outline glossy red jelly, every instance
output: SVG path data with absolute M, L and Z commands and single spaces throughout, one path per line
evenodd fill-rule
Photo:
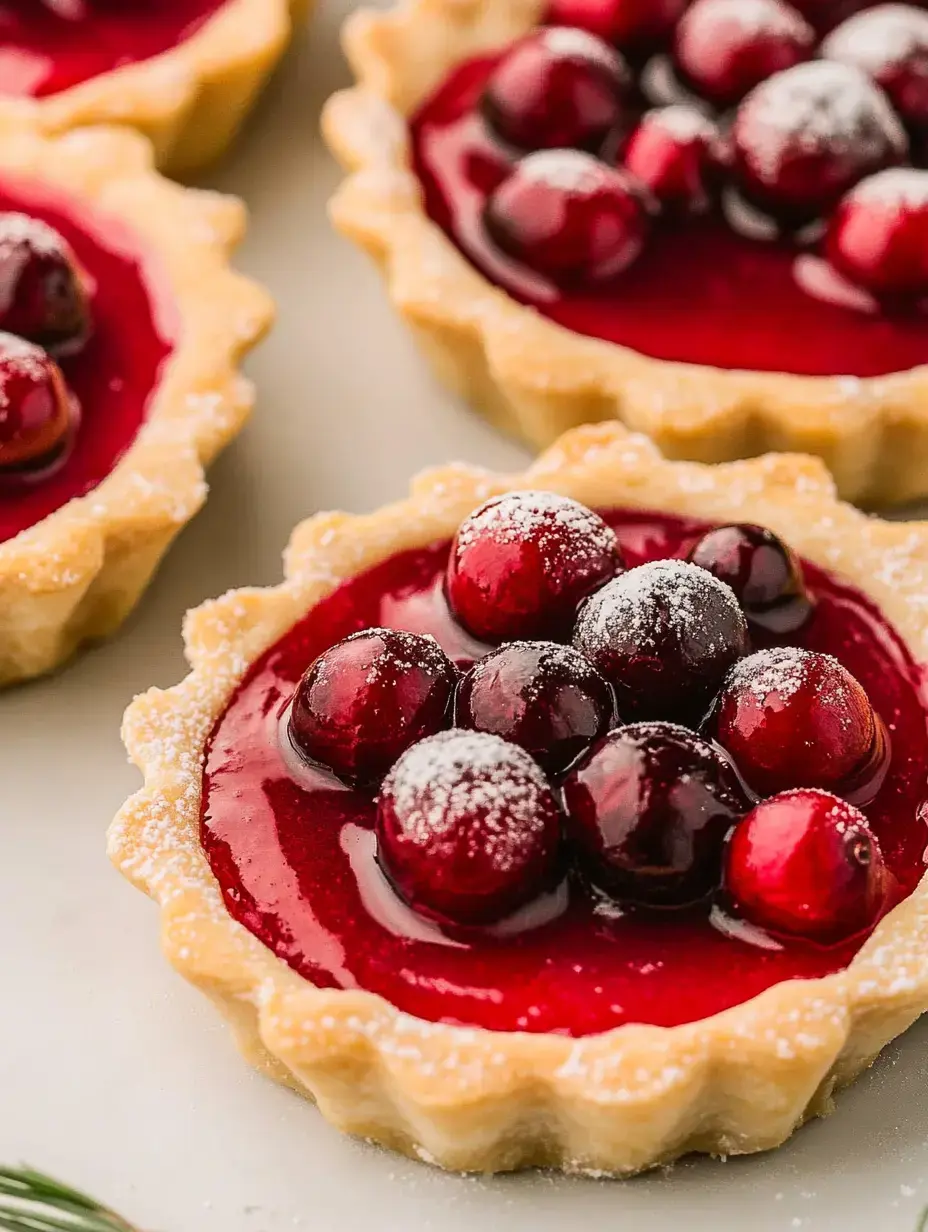
M 763 243 L 735 233 L 718 212 L 660 230 L 634 265 L 606 288 L 563 292 L 504 256 L 486 235 L 482 222 L 484 203 L 512 166 L 477 112 L 480 94 L 497 59 L 481 58 L 460 66 L 423 106 L 413 120 L 414 158 L 429 215 L 491 280 L 556 323 L 581 334 L 601 338 L 659 359 L 712 365 L 725 369 L 780 371 L 812 376 L 841 375 L 868 377 L 907 370 L 928 361 L 928 330 L 923 317 L 870 314 L 813 296 L 797 283 L 793 268 L 798 250 L 793 242 Z
M 633 1021 L 669 1025 L 702 1018 L 751 997 L 780 980 L 824 975 L 847 964 L 862 938 L 829 948 L 787 939 L 780 949 L 764 949 L 715 926 L 705 909 L 656 915 L 624 911 L 575 887 L 566 903 L 545 902 L 542 922 L 507 935 L 488 931 L 448 936 L 410 913 L 399 917 L 384 906 L 373 871 L 374 796 L 342 788 L 311 772 L 291 773 L 293 758 L 281 750 L 281 719 L 301 673 L 314 657 L 350 632 L 378 624 L 434 634 L 451 658 L 461 663 L 481 653 L 450 620 L 442 589 L 449 544 L 401 554 L 338 588 L 252 666 L 211 735 L 203 778 L 202 842 L 231 914 L 302 975 L 320 986 L 369 989 L 417 1017 L 507 1030 L 552 1031 L 581 1036 Z M 809 623 L 794 637 L 805 647 L 835 654 L 863 684 L 890 731 L 893 759 L 877 800 L 865 810 L 894 880 L 894 899 L 913 891 L 923 871 L 927 832 L 918 812 L 925 796 L 926 715 L 923 677 L 897 636 L 863 595 L 808 564 L 806 579 L 816 605 Z M 619 510 L 606 516 L 617 531 L 629 566 L 671 555 L 683 558 L 706 528 L 705 524 Z
M 34 483 L 6 482 L 0 471 L 0 543 L 37 523 L 70 500 L 94 489 L 111 471 L 141 428 L 164 364 L 172 350 L 177 325 L 160 269 L 131 232 L 117 221 L 39 185 L 0 181 L 0 211 L 18 211 L 42 220 L 60 232 L 71 247 L 88 280 L 92 333 L 80 353 L 61 359 L 61 369 L 80 407 L 80 421 L 67 462 L 48 477 L 37 478 Z
M 124 0 L 58 0 L 54 5 L 41 0 L 3 0 L 0 4 L 0 94 L 24 97 L 39 97 L 54 94 L 112 70 L 159 55 L 190 38 L 221 7 L 225 0 L 144 0 L 143 4 Z

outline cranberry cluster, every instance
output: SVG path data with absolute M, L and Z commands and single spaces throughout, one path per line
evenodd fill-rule
M 0 215 L 0 481 L 40 477 L 61 460 L 77 421 L 78 407 L 57 361 L 80 350 L 90 333 L 89 296 L 73 254 L 62 235 L 46 224 L 21 213 L 4 213 Z
M 624 905 L 658 908 L 693 906 L 716 897 L 758 926 L 828 942 L 860 931 L 876 918 L 883 896 L 883 865 L 879 846 L 859 808 L 874 799 L 889 756 L 883 727 L 858 681 L 831 657 L 784 645 L 751 653 L 751 629 L 763 637 L 796 631 L 814 611 L 797 558 L 771 531 L 752 525 L 723 526 L 700 537 L 686 559 L 660 560 L 627 569 L 615 532 L 595 512 L 565 497 L 542 492 L 515 492 L 487 501 L 462 523 L 451 546 L 444 588 L 451 613 L 470 635 L 498 647 L 460 671 L 431 636 L 381 628 L 359 631 L 326 651 L 307 669 L 292 699 L 288 732 L 296 750 L 356 787 L 378 790 L 378 862 L 402 898 L 417 911 L 446 925 L 486 925 L 510 915 L 551 889 L 571 866 L 573 875 Z
M 919 166 L 928 156 L 928 13 L 910 4 L 870 5 L 824 0 L 629 0 L 552 0 L 547 24 L 512 45 L 490 74 L 480 108 L 504 152 L 508 170 L 487 199 L 483 220 L 488 237 L 506 255 L 563 288 L 601 285 L 621 275 L 645 250 L 656 227 L 717 209 L 732 227 L 754 238 L 789 237 L 824 266 L 812 276 L 797 259 L 796 279 L 811 292 L 867 308 L 917 309 L 928 296 L 928 171 Z

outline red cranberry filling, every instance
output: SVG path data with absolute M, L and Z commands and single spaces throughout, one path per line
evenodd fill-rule
M 811 606 L 798 559 L 786 543 L 767 528 L 746 524 L 736 524 L 717 528 L 706 535 L 695 545 L 690 555 L 691 562 L 710 572 L 732 589 L 750 625 L 775 634 L 793 633 L 804 625 L 811 613 Z
M 447 596 L 453 612 L 466 631 L 489 644 L 526 638 L 568 640 L 579 603 L 624 568 L 614 532 L 596 514 L 570 499 L 548 492 L 516 492 L 489 500 L 463 522 L 454 540 L 447 570 Z
M 614 687 L 620 716 L 635 719 L 664 719 L 693 723 L 701 719 L 730 667 L 748 650 L 747 624 L 732 590 L 706 571 L 686 562 L 674 560 L 649 563 L 625 573 L 592 596 L 582 608 L 575 629 L 574 644 Z
M 43 349 L 10 334 L 0 333 L 0 472 L 46 462 L 60 450 L 72 427 L 76 409 L 59 367 Z
M 413 745 L 390 778 L 407 780 L 384 794 L 379 825 L 371 791 L 347 790 L 294 759 L 280 740 L 280 721 L 307 666 L 362 625 L 431 633 L 453 659 L 473 654 L 443 599 L 448 544 L 402 554 L 346 583 L 315 608 L 251 668 L 210 737 L 204 774 L 202 837 L 230 912 L 299 972 L 322 987 L 366 988 L 424 1019 L 583 1035 L 632 1021 L 669 1025 L 703 1017 L 749 998 L 783 979 L 815 977 L 847 965 L 878 914 L 912 891 L 925 868 L 924 753 L 926 722 L 921 675 L 898 638 L 864 597 L 804 561 L 801 566 L 812 611 L 793 639 L 807 652 L 833 654 L 857 679 L 891 734 L 891 750 L 865 814 L 888 873 L 878 903 L 844 868 L 817 823 L 795 823 L 796 890 L 814 867 L 835 890 L 830 908 L 822 885 L 782 901 L 774 865 L 735 892 L 730 870 L 713 914 L 705 902 L 681 907 L 714 892 L 723 873 L 722 816 L 728 808 L 733 823 L 750 808 L 723 752 L 693 734 L 667 724 L 639 727 L 628 751 L 628 729 L 607 735 L 568 776 L 566 842 L 580 868 L 560 883 L 555 847 L 550 791 L 536 763 L 512 744 L 486 733 L 448 732 Z M 629 567 L 689 555 L 712 528 L 658 514 L 607 513 Z M 605 750 L 647 762 L 647 773 L 609 795 L 592 773 L 607 761 Z M 536 830 L 507 798 L 510 782 L 537 796 Z M 453 754 L 471 740 L 492 742 L 490 786 L 473 753 Z M 808 900 L 818 914 L 793 923 L 786 917 Z M 516 852 L 512 881 L 495 854 Z M 386 841 L 386 818 L 400 797 L 402 817 L 394 816 Z M 748 923 L 775 935 L 759 945 Z M 851 848 L 851 862 L 866 859 L 866 844 Z M 379 836 L 381 863 L 399 896 L 374 861 Z M 743 917 L 738 928 L 726 923 L 726 910 Z M 588 888 L 594 873 L 608 896 Z M 536 849 L 530 834 L 548 836 Z
M 614 697 L 608 684 L 580 653 L 556 643 L 538 641 L 534 642 L 512 642 L 477 662 L 462 680 L 456 696 L 455 721 L 459 727 L 494 733 L 527 750 L 545 770 L 554 775 L 565 771 L 590 745 L 607 731 L 614 718 Z
M 928 14 L 909 4 L 882 4 L 872 10 L 860 13 L 836 29 L 822 44 L 822 54 L 827 58 L 851 65 L 863 71 L 884 89 L 904 122 L 914 130 L 924 130 L 928 124 Z
M 191 38 L 222 5 L 225 0 L 159 0 L 155 3 L 111 3 L 106 0 L 71 0 L 66 4 L 43 3 L 39 0 L 9 0 L 0 7 L 0 94 L 26 97 L 51 95 L 128 64 L 152 58 Z
M 291 740 L 306 757 L 325 766 L 346 781 L 364 783 L 382 778 L 409 746 L 440 731 L 450 723 L 451 702 L 458 673 L 433 637 L 387 629 L 370 629 L 352 635 L 317 658 L 304 675 L 295 693 L 289 724 Z
M 735 909 L 749 921 L 774 934 L 795 934 L 828 944 L 855 935 L 872 926 L 885 900 L 884 867 L 881 849 L 864 816 L 857 808 L 826 792 L 807 789 L 786 792 L 761 803 L 734 829 L 726 854 L 725 889 Z
M 410 748 L 393 768 L 380 793 L 377 816 L 378 861 L 404 900 L 421 913 L 464 926 L 497 922 L 538 896 L 553 878 L 560 838 L 560 814 L 541 769 L 525 751 L 493 734 L 455 730 L 441 733 Z
M 85 341 L 91 327 L 88 298 L 73 256 L 61 235 L 48 225 L 21 213 L 0 214 L 0 329 L 19 336 L 58 354 L 74 352 Z
M 654 722 L 624 726 L 604 737 L 570 774 L 564 786 L 568 836 L 581 854 L 583 865 L 593 883 L 620 900 L 663 906 L 684 906 L 706 898 L 719 886 L 723 842 L 736 821 L 743 815 L 748 805 L 734 768 L 720 750 L 688 730 L 671 723 Z

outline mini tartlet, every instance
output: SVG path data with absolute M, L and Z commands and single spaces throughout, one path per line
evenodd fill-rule
M 184 628 L 191 673 L 182 684 L 138 697 L 127 713 L 123 738 L 146 783 L 118 814 L 109 836 L 111 858 L 124 875 L 160 903 L 165 954 L 226 1016 L 246 1057 L 259 1069 L 312 1098 L 335 1126 L 455 1170 L 498 1171 L 534 1166 L 625 1176 L 696 1150 L 727 1155 L 773 1148 L 805 1120 L 831 1110 L 833 1098 L 928 1007 L 928 899 L 921 876 L 924 839 L 905 788 L 907 864 L 890 829 L 881 828 L 884 857 L 904 881 L 846 950 L 771 948 L 735 927 L 720 935 L 702 914 L 653 917 L 579 889 L 580 917 L 552 915 L 509 932 L 436 934 L 435 912 L 459 911 L 436 897 L 449 885 L 429 876 L 414 889 L 401 845 L 425 842 L 438 814 L 414 811 L 433 790 L 477 802 L 475 818 L 495 817 L 484 856 L 500 841 L 497 790 L 460 797 L 449 773 L 507 765 L 514 813 L 530 823 L 530 850 L 506 844 L 490 878 L 530 865 L 540 825 L 550 835 L 550 798 L 538 765 L 498 736 L 452 731 L 426 739 L 400 759 L 383 785 L 377 823 L 378 861 L 395 889 L 372 891 L 364 855 L 373 818 L 363 765 L 345 763 L 348 788 L 303 763 L 297 746 L 359 675 L 376 692 L 386 677 L 364 665 L 386 651 L 419 697 L 414 713 L 425 716 L 450 664 L 432 640 L 364 625 L 433 632 L 462 671 L 482 649 L 446 615 L 444 593 L 463 612 L 459 577 L 441 586 L 453 534 L 455 561 L 491 526 L 491 544 L 511 545 L 542 522 L 586 544 L 587 590 L 609 576 L 596 565 L 616 550 L 593 509 L 616 529 L 628 562 L 657 553 L 662 534 L 676 556 L 710 524 L 758 522 L 797 550 L 819 605 L 807 641 L 824 649 L 844 620 L 884 621 L 895 650 L 880 670 L 904 679 L 905 702 L 884 717 L 894 736 L 894 775 L 924 735 L 923 665 L 928 659 L 928 632 L 922 600 L 928 576 L 928 528 L 875 521 L 836 501 L 833 484 L 817 460 L 775 455 L 719 467 L 663 461 L 651 443 L 612 424 L 569 433 L 521 476 L 505 476 L 458 465 L 421 475 L 406 500 L 367 516 L 321 514 L 296 528 L 285 557 L 286 581 L 273 589 L 237 591 L 191 612 Z M 860 812 L 818 791 L 794 793 L 819 810 L 868 878 L 881 860 Z M 364 706 L 338 727 L 316 726 L 339 766 L 364 712 L 374 716 L 374 755 L 381 758 L 397 730 Z M 660 566 L 672 581 L 699 575 L 744 653 L 747 648 L 731 594 L 696 565 Z M 674 723 L 648 722 L 607 735 L 604 742 L 658 738 L 700 744 L 703 766 L 722 755 Z M 651 902 L 687 901 L 693 890 L 657 876 Z M 724 986 L 781 959 L 788 965 L 732 991 Z M 739 823 L 728 866 L 757 836 Z M 527 511 L 528 522 L 499 522 L 508 500 Z M 470 896 L 467 919 L 486 921 L 488 901 Z M 532 574 L 538 590 L 560 584 L 558 570 Z M 612 933 L 627 938 L 621 951 L 608 950 Z M 660 961 L 647 961 L 647 946 L 661 944 Z
M 34 124 L 48 135 L 57 135 L 76 127 L 115 122 L 136 128 L 152 141 L 158 166 L 170 175 L 188 175 L 217 159 L 232 142 L 288 44 L 293 24 L 305 15 L 312 0 L 172 0 L 148 13 L 138 6 L 105 6 L 98 0 L 75 0 L 74 4 L 40 0 L 16 14 L 6 14 L 2 55 L 5 79 L 0 85 L 0 117 Z
M 0 253 L 6 297 L 0 315 L 0 380 L 4 398 L 0 443 L 0 685 L 22 680 L 58 667 L 80 644 L 112 634 L 136 604 L 172 539 L 202 506 L 207 493 L 203 469 L 242 427 L 255 399 L 251 385 L 238 371 L 240 360 L 269 326 L 273 308 L 265 292 L 229 268 L 229 258 L 244 229 L 245 211 L 237 199 L 176 187 L 153 171 L 150 143 L 126 129 L 86 129 L 49 140 L 22 126 L 0 127 Z
M 916 322 L 901 323 L 884 353 L 887 325 L 873 324 L 843 281 L 841 303 L 818 301 L 823 276 L 817 234 L 801 230 L 802 288 L 792 282 L 790 253 L 727 229 L 732 178 L 730 145 L 716 142 L 708 97 L 656 109 L 627 146 L 627 129 L 658 96 L 646 97 L 640 49 L 617 42 L 628 63 L 589 32 L 609 33 L 610 14 L 650 12 L 632 0 L 608 0 L 600 7 L 570 0 L 403 0 L 387 13 L 359 12 L 348 18 L 343 41 L 359 84 L 332 97 L 323 116 L 328 143 L 350 173 L 330 206 L 336 227 L 372 255 L 384 273 L 390 296 L 442 379 L 502 427 L 541 447 L 580 422 L 615 419 L 652 437 L 667 456 L 715 463 L 777 449 L 809 452 L 825 459 L 844 498 L 867 504 L 905 503 L 928 492 L 928 380 Z M 876 147 L 860 177 L 902 159 L 907 137 L 885 98 L 849 57 L 869 31 L 823 45 L 802 16 L 781 0 L 756 0 L 739 15 L 731 0 L 701 0 L 692 10 L 751 31 L 786 28 L 790 60 L 778 43 L 771 67 L 795 66 L 760 83 L 755 111 L 776 122 L 817 93 L 853 92 L 862 111 L 836 106 L 833 114 L 862 120 Z M 573 231 L 557 253 L 546 228 L 565 206 L 553 197 L 575 189 L 634 212 L 620 217 L 627 247 L 609 255 L 602 268 L 636 262 L 615 280 L 552 294 L 548 283 L 591 257 Z M 712 185 L 702 185 L 689 163 L 678 175 L 696 177 L 693 207 L 700 232 L 690 245 L 688 224 L 655 225 L 643 257 L 636 257 L 655 202 L 629 185 L 625 167 L 669 176 L 662 151 L 667 137 L 712 148 Z M 541 95 L 524 104 L 545 131 L 524 133 L 516 108 L 529 96 L 520 75 L 548 36 L 529 37 L 547 21 L 586 30 L 550 29 L 549 61 L 536 56 L 534 73 L 549 73 L 547 90 L 570 114 L 572 81 L 551 60 L 586 64 L 590 114 L 621 114 L 600 150 L 574 112 L 560 129 Z M 918 134 L 911 136 L 917 190 L 927 198 Z M 891 169 L 884 187 L 908 198 L 913 182 Z M 676 22 L 685 6 L 670 2 L 653 11 L 654 21 Z M 818 353 L 800 353 L 822 322 Z M 805 62 L 824 45 L 835 60 Z M 566 158 L 550 145 L 580 143 Z M 479 92 L 499 64 L 492 94 Z M 701 303 L 711 313 L 703 323 L 691 315 Z M 759 221 L 753 208 L 744 212 L 747 228 Z M 728 276 L 737 278 L 731 303 L 726 290 Z M 540 180 L 551 200 L 534 198 Z M 725 193 L 713 177 L 724 168 Z M 741 328 L 746 346 L 730 343 Z

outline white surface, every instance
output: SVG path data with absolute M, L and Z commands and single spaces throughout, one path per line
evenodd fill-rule
M 522 455 L 432 386 L 386 305 L 374 270 L 326 227 L 323 204 L 338 177 L 316 134 L 319 103 L 348 76 L 336 51 L 336 26 L 347 5 L 329 2 L 287 63 L 237 154 L 212 182 L 248 198 L 254 222 L 240 265 L 266 282 L 281 301 L 281 324 L 250 367 L 262 395 L 253 425 L 214 470 L 211 503 L 176 547 L 132 626 L 118 641 L 89 655 L 56 679 L 0 698 L 0 1161 L 31 1161 L 105 1196 L 151 1232 L 472 1232 L 476 1228 L 553 1232 L 566 1228 L 711 1231 L 912 1232 L 928 1195 L 928 1026 L 915 1029 L 841 1100 L 837 1116 L 807 1128 L 777 1154 L 733 1162 L 691 1161 L 668 1172 L 621 1185 L 531 1177 L 488 1181 L 447 1177 L 346 1139 L 325 1125 L 312 1107 L 249 1072 L 210 1006 L 169 971 L 158 953 L 156 910 L 110 870 L 103 853 L 104 827 L 137 780 L 117 737 L 122 708 L 137 690 L 175 681 L 183 671 L 178 628 L 184 609 L 233 585 L 275 581 L 281 549 L 294 522 L 319 507 L 368 508 L 401 494 L 410 471 L 457 456 L 498 467 L 520 463 Z

